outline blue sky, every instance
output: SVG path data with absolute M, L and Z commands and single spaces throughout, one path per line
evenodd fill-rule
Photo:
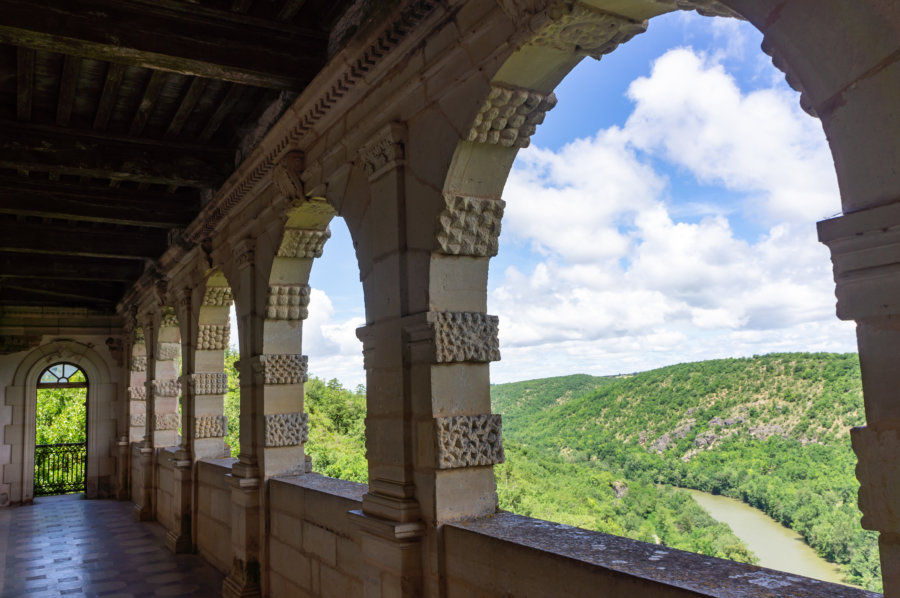
M 853 325 L 836 321 L 828 251 L 815 240 L 815 221 L 840 212 L 837 184 L 820 123 L 799 110 L 798 98 L 760 49 L 761 35 L 748 23 L 681 12 L 653 19 L 648 30 L 600 61 L 585 59 L 557 88 L 559 102 L 518 157 L 503 195 L 507 203 L 499 254 L 490 264 L 489 312 L 499 316 L 502 360 L 491 365 L 493 383 L 580 372 L 598 375 L 638 371 L 678 362 L 781 351 L 855 351 Z M 353 332 L 364 320 L 362 294 L 349 233 L 337 218 L 323 256 L 312 269 L 310 316 L 304 326 L 304 343 L 313 376 L 339 379 L 348 387 L 365 382 L 360 345 Z

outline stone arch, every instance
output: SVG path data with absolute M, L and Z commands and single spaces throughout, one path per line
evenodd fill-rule
M 88 441 L 87 484 L 86 497 L 93 498 L 104 496 L 109 492 L 115 462 L 108 450 L 116 435 L 116 421 L 112 406 L 116 398 L 117 386 L 113 380 L 109 364 L 90 346 L 70 339 L 56 339 L 28 353 L 18 365 L 11 386 L 6 389 L 6 404 L 13 407 L 14 418 L 4 437 L 19 439 L 10 448 L 10 463 L 4 467 L 3 482 L 10 484 L 10 503 L 30 503 L 33 497 L 34 463 L 37 385 L 41 373 L 47 366 L 64 361 L 80 368 L 88 379 L 87 437 Z

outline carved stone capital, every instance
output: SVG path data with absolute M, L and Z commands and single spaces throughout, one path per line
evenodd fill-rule
M 157 357 L 156 356 L 157 361 L 172 361 L 177 359 L 181 352 L 181 344 L 172 342 L 174 343 L 159 343 Z
M 194 373 L 194 374 L 182 377 L 182 385 L 186 387 L 186 390 L 194 395 L 221 395 L 226 393 L 228 389 L 228 381 L 227 374 L 223 373 Z
M 672 5 L 681 10 L 695 10 L 701 15 L 709 17 L 723 17 L 734 18 L 744 20 L 742 16 L 716 0 L 661 0 L 666 3 Z
M 200 416 L 195 418 L 194 423 L 195 439 L 224 437 L 227 433 L 227 417 L 223 415 L 216 415 L 212 416 Z
M 160 324 L 160 328 L 174 327 L 178 327 L 178 320 L 177 315 L 174 308 L 168 306 L 163 308 L 162 313 Z
M 646 31 L 646 22 L 636 22 L 595 8 L 579 2 L 556 1 L 546 10 L 538 13 L 531 18 L 530 27 L 537 35 L 530 41 L 537 45 L 552 47 L 578 55 L 587 55 L 599 60 L 603 55 L 608 54 L 637 34 Z
M 251 366 L 254 372 L 263 375 L 265 384 L 299 384 L 307 381 L 308 356 L 298 354 L 267 354 L 251 358 Z
M 168 431 L 177 430 L 180 423 L 180 418 L 178 414 L 174 413 L 166 413 L 164 414 L 155 414 L 154 423 L 154 430 L 161 431 Z
M 434 332 L 435 358 L 437 363 L 498 361 L 500 358 L 498 332 L 498 317 L 476 312 L 429 312 L 426 317 Z
M 147 391 L 146 387 L 142 385 L 143 386 L 136 386 L 128 387 L 127 392 L 128 392 L 129 400 L 134 401 L 145 401 L 147 397 Z
M 133 356 L 131 362 L 131 372 L 142 372 L 146 371 L 147 367 L 147 356 Z
M 436 239 L 442 253 L 450 255 L 462 255 L 480 257 L 492 257 L 498 254 L 498 241 L 505 202 L 498 199 L 468 197 L 451 194 L 444 194 L 445 207 L 439 216 Z
M 308 438 L 308 413 L 286 413 L 284 414 L 265 414 L 265 429 L 266 447 L 273 447 L 296 446 L 304 444 Z
M 137 326 L 134 330 L 134 338 L 133 345 L 141 345 L 145 344 L 145 336 L 142 328 Z
M 311 288 L 307 285 L 271 285 L 269 289 L 266 317 L 269 320 L 299 321 L 307 318 Z
M 360 148 L 359 154 L 364 170 L 371 180 L 376 178 L 388 170 L 402 165 L 405 157 L 405 148 L 406 126 L 401 123 L 390 123 L 377 134 L 368 142 Z
M 777 50 L 769 38 L 764 36 L 761 48 L 765 54 L 769 55 L 773 65 L 785 75 L 785 79 L 789 86 L 800 94 L 799 104 L 805 112 L 814 117 L 818 117 L 817 111 L 815 110 L 809 97 L 793 69 Z
M 851 428 L 851 437 L 853 449 L 858 458 L 856 475 L 860 483 L 858 504 L 863 514 L 861 523 L 864 528 L 889 533 L 900 533 L 900 462 L 896 459 L 900 451 L 900 426 L 879 426 Z
M 176 397 L 180 395 L 181 386 L 178 379 L 166 379 L 162 380 L 152 380 L 153 388 L 153 397 Z
M 444 469 L 492 465 L 502 463 L 505 459 L 502 443 L 502 417 L 498 414 L 485 414 L 481 415 L 440 417 L 435 419 L 437 451 L 437 468 Z
M 208 286 L 205 290 L 202 305 L 210 307 L 229 307 L 233 301 L 233 295 L 230 287 Z
M 230 325 L 200 325 L 198 331 L 197 350 L 225 350 L 228 346 L 230 338 Z
M 277 254 L 278 257 L 302 258 L 314 258 L 321 257 L 325 243 L 331 236 L 330 230 L 327 226 L 325 230 L 313 229 L 286 229 Z
M 535 133 L 537 125 L 543 122 L 546 113 L 556 105 L 557 100 L 555 94 L 551 93 L 546 95 L 521 88 L 493 85 L 485 102 L 477 115 L 467 136 L 468 141 L 512 147 L 525 148 L 530 144 L 530 137 Z

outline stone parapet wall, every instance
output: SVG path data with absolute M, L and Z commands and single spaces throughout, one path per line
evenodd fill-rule
M 173 455 L 176 450 L 175 446 L 166 448 L 158 449 L 156 458 L 157 468 L 156 474 L 157 484 L 155 489 L 154 510 L 157 521 L 168 531 L 175 531 L 175 520 L 173 510 L 175 487 Z
M 362 556 L 359 541 L 360 530 L 347 516 L 348 511 L 361 508 L 363 495 L 368 489 L 367 485 L 328 478 L 317 474 L 309 474 L 269 480 L 271 534 L 269 538 L 270 570 L 270 595 L 274 598 L 304 596 L 363 596 L 362 575 Z
M 231 566 L 233 558 L 231 540 L 231 489 L 228 485 L 225 475 L 231 471 L 231 466 L 237 459 L 228 458 L 224 459 L 203 459 L 197 462 L 197 510 L 198 516 L 196 541 L 199 554 L 222 573 L 227 573 Z

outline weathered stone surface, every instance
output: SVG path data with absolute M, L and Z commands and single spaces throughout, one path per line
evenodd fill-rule
M 230 287 L 219 287 L 211 286 L 206 288 L 202 304 L 203 306 L 220 307 L 230 306 L 233 301 L 233 295 Z
M 439 216 L 439 229 L 437 235 L 438 244 L 442 252 L 449 255 L 462 255 L 480 257 L 492 257 L 498 254 L 498 241 L 505 202 L 498 199 L 475 198 L 449 194 L 444 195 L 445 208 Z
M 900 493 L 900 461 L 896 458 L 900 453 L 900 430 L 893 428 L 884 428 L 878 429 L 863 426 L 851 429 L 851 437 L 853 449 L 858 458 L 856 475 L 860 483 L 858 504 L 863 514 L 861 523 L 864 528 L 889 533 L 900 533 L 900 508 L 896 507 Z
M 132 427 L 141 427 L 145 426 L 146 422 L 146 418 L 145 414 L 132 414 L 130 417 L 130 423 Z
M 178 327 L 178 321 L 177 316 L 173 308 L 165 307 L 163 311 L 162 317 L 160 325 L 161 328 L 174 327 Z
M 727 17 L 741 19 L 743 20 L 743 17 L 717 0 L 662 0 L 667 3 L 673 5 L 682 10 L 695 10 L 700 14 L 704 16 L 715 17 Z
M 180 418 L 178 414 L 174 413 L 167 413 L 163 414 L 155 414 L 155 423 L 154 430 L 165 431 L 177 430 L 180 422 Z
M 287 413 L 285 414 L 269 414 L 265 416 L 265 427 L 266 447 L 296 446 L 305 443 L 308 437 L 308 413 Z
M 230 332 L 230 325 L 200 325 L 197 344 L 197 350 L 223 350 L 227 348 L 229 342 Z
M 163 380 L 152 380 L 154 396 L 161 397 L 174 397 L 179 396 L 181 390 L 181 386 L 178 379 L 167 379 Z
M 158 352 L 157 361 L 171 361 L 177 359 L 180 354 L 181 350 L 180 344 L 176 343 L 160 343 L 158 346 Z
M 299 354 L 267 354 L 256 357 L 253 363 L 253 368 L 264 375 L 265 384 L 299 384 L 307 381 L 308 356 Z
M 512 147 L 526 148 L 530 143 L 530 138 L 536 130 L 536 126 L 543 122 L 546 113 L 556 105 L 557 100 L 555 94 L 551 93 L 546 95 L 523 89 L 494 85 L 491 90 L 482 108 L 476 117 L 467 137 L 469 141 Z
M 532 28 L 540 32 L 533 40 L 534 44 L 554 47 L 571 53 L 587 55 L 599 59 L 630 39 L 635 35 L 646 31 L 646 23 L 638 23 L 613 14 L 602 11 L 581 3 L 556 2 L 546 11 L 535 16 L 532 20 Z
M 386 129 L 381 131 L 377 137 L 362 147 L 359 152 L 364 171 L 371 177 L 375 175 L 388 166 L 400 164 L 404 160 L 405 154 L 403 139 L 405 132 L 405 127 L 398 123 L 393 123 Z
M 141 385 L 142 386 L 136 386 L 128 387 L 128 391 L 129 399 L 133 401 L 145 401 L 147 394 L 145 386 Z
M 228 381 L 227 374 L 223 373 L 196 373 L 184 378 L 184 381 L 195 395 L 216 395 L 225 394 L 228 389 L 227 385 Z
M 195 418 L 195 438 L 207 438 L 224 437 L 227 433 L 227 417 L 223 415 L 216 415 L 214 416 L 203 416 Z
M 484 415 L 440 417 L 435 419 L 438 467 L 442 469 L 489 465 L 502 463 L 505 459 L 502 443 L 502 419 L 500 414 L 482 414 Z
M 133 356 L 131 364 L 131 371 L 136 372 L 142 372 L 146 371 L 147 367 L 147 356 Z
M 303 258 L 316 258 L 322 255 L 324 244 L 331 237 L 330 229 L 326 228 L 325 230 L 307 229 L 286 229 L 277 254 L 280 257 Z
M 500 359 L 498 331 L 499 317 L 475 312 L 429 312 L 428 320 L 433 329 L 437 363 L 445 363 L 471 361 L 478 362 L 496 361 Z
M 310 287 L 306 285 L 274 285 L 269 287 L 268 304 L 266 314 L 268 320 L 277 320 L 296 321 L 308 318 L 308 307 L 310 299 Z

